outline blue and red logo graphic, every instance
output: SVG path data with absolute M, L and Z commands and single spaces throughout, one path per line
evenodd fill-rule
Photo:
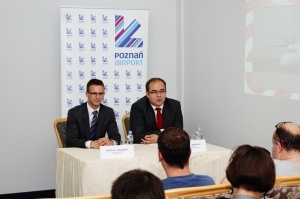
M 142 26 L 136 20 L 136 19 L 132 21 L 130 25 L 124 29 L 124 16 L 120 15 L 115 15 L 115 47 L 135 48 L 139 48 L 143 47 L 143 40 L 140 38 L 132 38 L 132 35 Z

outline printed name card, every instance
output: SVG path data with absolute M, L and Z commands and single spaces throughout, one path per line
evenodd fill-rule
M 206 144 L 206 143 L 205 139 L 200 139 L 202 140 L 190 140 L 190 145 L 192 152 L 196 152 L 207 151 Z
M 101 146 L 100 149 L 100 154 L 99 152 L 100 159 L 106 159 L 117 158 L 134 157 L 134 145 L 116 145 L 112 146 Z

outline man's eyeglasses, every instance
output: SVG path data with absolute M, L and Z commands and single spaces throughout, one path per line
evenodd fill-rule
M 275 128 L 278 128 L 284 124 L 289 123 L 293 123 L 289 121 L 286 122 L 281 122 L 276 125 L 275 124 Z
M 162 90 L 156 91 L 158 90 L 153 90 L 148 92 L 151 94 L 156 95 L 159 93 L 159 94 L 163 94 L 167 91 L 164 90 Z
M 93 96 L 98 96 L 96 95 L 102 96 L 106 94 L 103 92 L 98 92 L 100 93 L 94 92 L 88 92 L 89 94 Z

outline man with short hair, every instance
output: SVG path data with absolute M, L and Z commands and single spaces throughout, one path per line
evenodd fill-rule
M 102 81 L 98 79 L 92 79 L 87 83 L 86 92 L 87 102 L 72 108 L 68 111 L 66 131 L 66 135 L 67 147 L 95 148 L 98 149 L 102 146 L 115 145 L 119 144 L 121 137 L 118 130 L 113 109 L 105 105 L 101 104 L 105 94 L 104 85 Z M 108 138 L 105 137 L 107 132 Z
M 166 199 L 169 197 L 165 196 L 165 195 L 162 183 L 160 179 L 153 174 L 147 171 L 138 169 L 137 169 L 126 172 L 120 176 L 114 181 L 112 186 L 111 193 L 112 199 Z
M 204 175 L 197 175 L 190 172 L 189 165 L 189 158 L 191 154 L 190 142 L 190 138 L 188 134 L 183 130 L 179 128 L 173 127 L 169 127 L 159 134 L 157 144 L 158 142 L 158 157 L 167 175 L 167 178 L 163 180 L 164 190 L 176 188 L 191 187 L 200 186 L 213 185 L 215 184 L 214 180 L 210 176 Z
M 169 127 L 174 127 L 183 128 L 183 117 L 180 102 L 176 100 L 172 99 L 166 97 L 166 83 L 163 79 L 159 78 L 152 78 L 147 81 L 146 86 L 146 95 L 132 104 L 130 112 L 130 129 L 132 130 L 134 137 L 134 143 L 139 143 L 146 144 L 157 143 L 157 138 L 160 133 L 164 128 Z
M 282 122 L 274 126 L 277 128 L 273 134 L 272 143 L 273 143 L 272 150 L 272 157 L 274 158 L 274 162 L 276 166 L 276 176 L 299 175 L 300 173 L 300 128 L 297 124 L 290 122 Z

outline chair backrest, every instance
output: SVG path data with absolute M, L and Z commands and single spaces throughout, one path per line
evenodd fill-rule
M 66 147 L 66 126 L 67 118 L 59 118 L 54 121 L 54 128 L 58 142 L 60 148 L 62 148 Z
M 211 199 L 228 198 L 232 198 L 232 194 L 229 194 L 229 190 L 231 187 L 230 183 L 223 183 L 225 184 L 220 184 L 207 186 L 195 187 L 182 188 L 166 190 L 165 192 L 169 199 Z M 281 199 L 300 199 L 300 175 L 297 176 L 280 176 L 276 177 L 275 185 L 272 190 L 267 193 L 268 198 Z
M 300 175 L 296 175 L 298 176 L 280 176 L 276 177 L 276 180 L 275 185 L 273 189 L 267 193 L 267 195 L 269 198 L 280 199 L 286 198 L 293 199 L 299 199 L 300 197 Z
M 58 199 L 111 199 L 111 195 L 109 194 L 104 194 L 106 195 L 102 195 L 86 196 L 70 197 L 55 198 Z M 42 199 L 55 199 L 53 198 L 39 198 Z
M 123 116 L 122 119 L 122 124 L 125 138 L 126 138 L 130 129 L 130 114 L 127 114 Z
M 223 183 L 225 184 L 220 184 L 207 186 L 183 188 L 171 189 L 165 191 L 166 195 L 168 195 L 169 199 L 207 199 L 232 198 L 232 194 L 229 194 L 229 190 L 231 187 L 230 183 Z M 273 190 L 269 192 L 268 196 L 271 196 L 275 199 L 281 199 L 285 198 L 294 199 L 300 199 L 300 175 L 298 176 L 290 176 L 276 177 L 276 181 Z M 111 199 L 111 194 L 105 194 L 107 195 L 89 196 L 78 197 L 62 198 L 58 199 Z M 45 199 L 47 198 L 42 198 Z
M 196 197 L 200 199 L 208 197 L 209 198 L 220 198 L 224 197 L 227 198 L 227 196 L 231 187 L 230 183 L 223 183 L 225 184 L 212 185 L 208 186 L 194 187 L 180 188 L 174 189 L 170 189 L 165 191 L 166 195 L 168 195 L 169 199 L 174 199 L 181 198 L 187 199 Z

